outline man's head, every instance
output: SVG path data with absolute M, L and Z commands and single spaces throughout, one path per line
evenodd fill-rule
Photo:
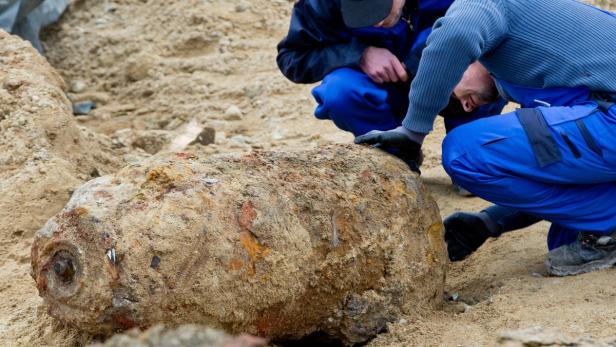
M 454 89 L 453 93 L 453 97 L 459 100 L 463 108 L 466 112 L 470 112 L 483 105 L 494 102 L 498 99 L 499 95 L 495 82 L 483 65 L 478 62 L 475 62 L 468 67 L 461 80 Z
M 373 26 L 388 28 L 397 24 L 401 17 L 406 0 L 341 0 L 341 10 L 345 24 L 348 28 L 357 28 Z

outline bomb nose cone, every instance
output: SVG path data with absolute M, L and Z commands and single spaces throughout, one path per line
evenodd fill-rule
M 68 298 L 74 295 L 81 286 L 81 279 L 83 271 L 81 268 L 81 263 L 77 255 L 79 253 L 75 247 L 62 244 L 59 248 L 53 247 L 56 250 L 50 250 L 49 257 L 43 256 L 39 261 L 38 272 L 35 277 L 39 291 L 52 298 L 59 299 Z
M 61 282 L 65 284 L 69 284 L 73 281 L 75 274 L 75 268 L 73 264 L 72 259 L 65 257 L 61 255 L 57 255 L 53 261 L 53 269 L 55 274 Z

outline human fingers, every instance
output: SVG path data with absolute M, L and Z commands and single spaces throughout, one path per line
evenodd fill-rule
M 402 63 L 396 58 L 397 59 L 393 59 L 392 66 L 397 76 L 401 81 L 406 82 L 408 81 L 408 74 L 406 69 Z
M 355 144 L 367 144 L 372 145 L 380 143 L 382 139 L 382 131 L 378 131 L 374 130 L 363 135 L 357 136 L 354 141 Z

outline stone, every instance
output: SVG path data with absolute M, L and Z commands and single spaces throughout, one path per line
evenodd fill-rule
M 134 57 L 131 57 L 126 64 L 125 72 L 127 80 L 131 82 L 136 82 L 145 79 L 149 77 L 152 70 L 156 63 L 155 57 L 145 54 L 139 54 Z
M 209 328 L 204 326 L 194 325 L 184 325 L 174 329 L 164 327 L 163 325 L 157 325 L 143 332 L 136 329 L 131 330 L 126 333 L 116 335 L 103 343 L 90 344 L 89 347 L 265 347 L 266 343 L 264 339 L 244 334 L 236 337 L 231 336 L 222 331 Z
M 248 3 L 244 1 L 241 1 L 236 5 L 235 10 L 236 12 L 241 13 L 246 11 L 250 9 L 251 7 L 252 6 Z
M 319 332 L 348 345 L 364 342 L 404 316 L 442 303 L 447 257 L 442 235 L 443 230 L 437 206 L 417 177 L 399 160 L 369 147 L 350 145 L 330 145 L 316 149 L 287 152 L 254 152 L 243 155 L 222 155 L 201 157 L 185 152 L 153 157 L 127 167 L 114 174 L 92 180 L 77 190 L 66 207 L 39 231 L 32 246 L 32 274 L 51 315 L 64 323 L 98 335 L 135 327 L 147 327 L 159 323 L 173 326 L 186 323 L 195 323 L 223 329 L 234 334 L 244 332 L 276 340 L 294 340 Z
M 70 88 L 71 92 L 76 93 L 76 94 L 83 93 L 86 89 L 87 87 L 85 82 L 81 80 L 76 80 L 71 83 Z
M 242 114 L 242 113 L 238 106 L 232 105 L 225 111 L 225 119 L 228 120 L 241 120 Z
M 73 104 L 73 114 L 76 115 L 88 115 L 92 110 L 96 108 L 96 103 L 91 101 L 83 101 L 81 102 L 77 102 Z
M 568 337 L 558 331 L 545 329 L 542 327 L 535 327 L 519 330 L 506 332 L 502 334 L 498 341 L 497 346 L 506 347 L 539 347 L 543 346 L 560 347 L 611 347 L 616 346 L 616 338 L 606 341 L 598 341 L 587 337 L 575 338 Z
M 134 132 L 135 137 L 132 141 L 131 146 L 134 148 L 139 148 L 143 150 L 149 154 L 155 154 L 161 151 L 170 144 L 174 137 L 174 135 L 172 132 L 164 130 L 144 130 Z
M 214 129 L 210 127 L 204 127 L 200 134 L 189 144 L 196 144 L 207 145 L 215 143 L 215 137 L 216 133 L 215 129 Z

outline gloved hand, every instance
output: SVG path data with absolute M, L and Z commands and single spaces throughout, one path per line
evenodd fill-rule
M 421 144 L 425 135 L 420 133 L 413 132 L 401 126 L 391 130 L 385 131 L 374 130 L 355 138 L 355 144 L 368 144 L 388 151 L 404 161 L 415 172 L 420 173 L 419 169 L 423 160 L 423 155 L 421 149 Z
M 485 223 L 477 214 L 471 213 L 458 212 L 451 215 L 444 220 L 445 234 L 444 238 L 447 244 L 449 258 L 452 262 L 461 261 L 474 252 L 490 237 L 492 236 Z

